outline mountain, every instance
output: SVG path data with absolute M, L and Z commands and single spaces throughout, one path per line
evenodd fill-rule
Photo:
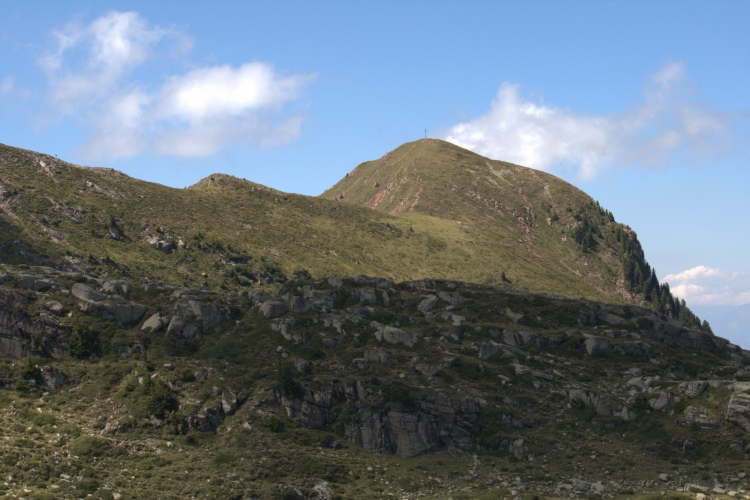
M 698 494 L 750 498 L 750 353 L 713 334 L 655 278 L 634 232 L 584 193 L 550 175 L 482 157 L 438 140 L 405 144 L 377 161 L 362 164 L 319 198 L 290 194 L 219 173 L 183 190 L 137 180 L 113 170 L 78 166 L 38 153 L 0 145 L 0 439 L 0 495 L 57 498 L 428 498 L 695 498 Z
M 160 281 L 227 290 L 269 281 L 281 282 L 298 272 L 314 276 L 367 274 L 401 280 L 433 278 L 502 285 L 521 290 L 620 303 L 650 304 L 670 316 L 697 321 L 683 304 L 677 303 L 652 274 L 635 233 L 580 190 L 549 174 L 507 163 L 489 160 L 441 140 L 423 140 L 403 145 L 379 160 L 362 164 L 319 198 L 283 193 L 254 183 L 217 173 L 186 189 L 175 189 L 134 179 L 110 169 L 79 167 L 39 153 L 1 146 L 0 224 L 10 236 L 0 248 L 0 260 L 11 263 L 65 263 L 70 269 L 148 281 Z

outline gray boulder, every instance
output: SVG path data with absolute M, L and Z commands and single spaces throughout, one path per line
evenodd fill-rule
M 432 377 L 438 374 L 441 370 L 441 365 L 415 364 L 415 370 L 423 375 L 427 377 Z
M 44 304 L 45 308 L 54 314 L 61 317 L 64 312 L 64 307 L 61 302 L 55 301 L 49 301 Z
M 48 279 L 35 275 L 29 274 L 19 275 L 17 279 L 18 286 L 23 289 L 32 290 L 38 292 L 42 292 L 47 290 L 53 286 L 54 282 Z
M 221 319 L 221 315 L 217 307 L 212 304 L 193 300 L 189 300 L 188 303 L 193 314 L 197 317 L 201 324 L 202 329 L 206 331 L 210 329 L 214 326 L 219 323 Z
M 106 297 L 105 295 L 82 283 L 74 283 L 71 289 L 71 293 L 76 297 L 81 300 L 89 302 L 99 302 L 103 301 Z
M 496 354 L 501 350 L 500 345 L 494 342 L 490 341 L 484 341 L 479 344 L 479 359 L 488 359 L 492 357 Z
M 296 296 L 292 296 L 289 302 L 289 307 L 292 313 L 305 313 L 313 308 L 313 303 L 309 302 L 302 297 Z
M 133 303 L 129 303 L 125 304 L 107 304 L 104 309 L 108 310 L 116 323 L 123 325 L 131 325 L 138 322 L 145 315 L 147 308 L 139 304 Z
M 528 448 L 526 444 L 524 439 L 518 439 L 511 442 L 509 449 L 510 453 L 519 461 L 529 461 L 529 455 Z
M 225 415 L 230 415 L 234 412 L 238 405 L 238 399 L 235 393 L 228 389 L 222 393 L 222 409 Z
M 591 336 L 585 340 L 585 347 L 587 352 L 590 356 L 595 357 L 603 356 L 610 352 L 612 347 L 609 341 L 603 338 L 594 336 Z
M 271 299 L 261 303 L 260 310 L 264 317 L 270 319 L 278 317 L 286 313 L 288 310 L 286 303 L 280 299 Z
M 353 294 L 356 300 L 358 300 L 362 303 L 377 304 L 377 295 L 375 289 L 370 287 L 357 289 Z
M 56 390 L 63 386 L 66 379 L 66 377 L 62 372 L 57 369 L 50 366 L 45 366 L 40 369 L 41 378 L 44 384 L 48 389 Z
M 167 327 L 167 334 L 177 336 L 181 335 L 183 329 L 185 325 L 185 317 L 178 315 L 174 315 L 171 319 Z
M 113 280 L 111 281 L 107 281 L 101 286 L 101 291 L 108 294 L 122 294 L 126 295 L 132 290 L 132 286 L 129 282 L 122 280 Z
M 685 418 L 688 423 L 695 423 L 704 429 L 719 429 L 723 425 L 718 420 L 712 419 L 705 409 L 692 406 L 689 406 L 685 409 L 684 414 Z
M 417 339 L 416 335 L 410 332 L 407 332 L 398 328 L 381 324 L 377 322 L 372 322 L 372 326 L 376 329 L 375 336 L 378 341 L 385 341 L 394 344 L 403 344 L 412 348 Z
M 674 405 L 676 397 L 670 392 L 661 392 L 657 398 L 649 401 L 650 406 L 656 411 L 665 412 L 669 412 Z
M 434 295 L 428 295 L 422 300 L 418 306 L 418 310 L 424 314 L 427 313 L 436 307 L 439 302 L 438 296 Z
M 163 328 L 169 323 L 169 317 L 159 313 L 155 313 L 147 319 L 141 327 L 141 331 L 149 333 L 154 333 L 161 330 Z
M 678 389 L 679 391 L 684 393 L 688 396 L 694 398 L 700 396 L 705 390 L 709 385 L 708 381 L 690 381 L 679 384 Z
M 249 296 L 255 306 L 263 303 L 270 299 L 271 299 L 271 295 L 267 291 L 263 290 L 255 290 L 250 292 Z

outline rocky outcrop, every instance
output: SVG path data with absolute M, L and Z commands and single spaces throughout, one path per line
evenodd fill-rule
M 49 315 L 42 315 L 37 318 L 32 318 L 22 313 L 13 313 L 0 310 L 0 357 L 11 358 L 21 358 L 35 354 L 58 355 L 63 354 L 66 350 L 60 339 L 61 335 L 69 331 L 70 327 L 61 325 L 58 319 Z
M 618 401 L 610 397 L 602 395 L 597 395 L 584 389 L 573 389 L 569 391 L 569 399 L 572 403 L 594 408 L 597 414 L 604 416 L 618 417 L 628 421 L 635 418 L 635 414 L 624 405 Z
M 41 292 L 49 290 L 55 283 L 52 280 L 32 274 L 21 274 L 17 276 L 17 281 L 19 288 L 30 290 L 37 292 Z
M 700 396 L 705 390 L 709 385 L 708 381 L 690 381 L 679 384 L 678 389 L 679 391 L 685 393 L 688 397 L 694 398 Z
M 348 441 L 361 447 L 367 451 L 397 455 L 401 457 L 410 457 L 452 448 L 467 451 L 472 445 L 480 410 L 478 399 L 468 398 L 458 401 L 452 401 L 442 394 L 426 397 L 412 408 L 394 403 L 389 411 L 374 411 L 370 409 L 359 409 L 358 418 L 344 424 L 344 436 Z
M 670 392 L 661 392 L 657 398 L 649 400 L 649 404 L 654 410 L 662 412 L 670 412 L 675 403 L 676 399 L 674 395 Z
M 435 295 L 428 295 L 418 305 L 417 310 L 425 314 L 431 311 L 438 305 L 439 301 L 438 297 Z
M 147 311 L 146 307 L 139 304 L 133 303 L 121 298 L 115 302 L 111 301 L 102 301 L 98 302 L 92 301 L 86 301 L 81 303 L 79 307 L 80 311 L 86 314 L 99 316 L 109 321 L 115 322 L 119 325 L 128 326 L 138 322 L 144 316 Z
M 29 301 L 27 297 L 22 293 L 9 289 L 0 287 L 0 305 L 4 305 L 12 308 L 23 305 L 27 304 Z
M 188 320 L 184 317 L 180 315 L 174 315 L 171 319 L 167 327 L 167 334 L 173 336 L 191 339 L 198 339 L 201 337 L 199 333 L 199 326 L 194 322 Z
M 684 412 L 685 421 L 689 423 L 694 423 L 705 429 L 716 429 L 721 428 L 722 424 L 717 419 L 712 419 L 705 409 L 692 406 L 688 406 Z
M 407 401 L 387 401 L 365 388 L 361 382 L 344 383 L 332 381 L 319 390 L 307 391 L 301 399 L 292 400 L 279 396 L 289 416 L 300 426 L 320 429 L 332 427 L 339 430 L 348 441 L 368 451 L 407 457 L 449 449 L 469 449 L 473 443 L 473 435 L 476 431 L 480 410 L 478 399 L 467 397 L 456 402 L 440 392 L 420 399 L 411 398 Z M 344 407 L 348 408 L 346 420 L 339 421 L 339 416 Z
M 536 347 L 541 348 L 547 346 L 550 342 L 543 335 L 535 333 L 523 331 L 509 331 L 507 330 L 502 332 L 502 338 L 503 342 L 509 345 L 517 347 Z
M 371 326 L 376 329 L 375 336 L 378 341 L 385 341 L 392 344 L 402 344 L 412 348 L 417 340 L 416 334 L 410 333 L 395 327 L 389 326 L 373 321 Z
M 60 370 L 51 366 L 45 366 L 40 369 L 40 373 L 41 379 L 44 385 L 49 389 L 56 390 L 62 387 L 65 382 L 67 378 Z
M 727 408 L 726 416 L 726 420 L 737 426 L 746 432 L 750 433 L 750 383 L 734 383 L 734 390 Z

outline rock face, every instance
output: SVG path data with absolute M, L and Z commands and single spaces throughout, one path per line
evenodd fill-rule
M 635 414 L 624 405 L 611 397 L 595 394 L 583 389 L 572 389 L 569 393 L 569 400 L 573 403 L 579 404 L 585 406 L 593 406 L 597 414 L 604 416 L 613 416 L 622 418 L 624 420 L 631 420 L 635 418 Z
M 704 429 L 719 429 L 722 425 L 718 420 L 710 418 L 709 414 L 705 409 L 692 406 L 688 406 L 684 412 L 685 420 L 689 423 L 695 423 Z
M 61 325 L 57 318 L 48 315 L 32 318 L 22 313 L 13 313 L 0 310 L 0 357 L 19 359 L 36 353 L 41 354 L 57 355 L 65 352 L 65 348 L 60 340 L 61 336 L 70 331 L 70 327 Z M 33 343 L 32 339 L 39 339 Z
M 736 383 L 734 387 L 734 392 L 728 405 L 726 416 L 726 420 L 734 424 L 742 429 L 746 432 L 750 433 L 750 383 Z
M 390 408 L 382 411 L 373 410 L 373 403 L 377 403 L 377 396 L 369 393 L 360 382 L 345 384 L 335 381 L 316 391 L 307 391 L 301 399 L 292 400 L 281 398 L 288 415 L 300 426 L 314 428 L 324 428 L 336 424 L 339 410 L 342 405 L 354 406 L 354 416 L 341 423 L 344 438 L 368 451 L 407 457 L 453 448 L 465 450 L 471 448 L 473 441 L 472 434 L 476 432 L 480 409 L 478 399 L 467 397 L 458 401 L 452 400 L 440 393 L 402 403 L 391 403 Z

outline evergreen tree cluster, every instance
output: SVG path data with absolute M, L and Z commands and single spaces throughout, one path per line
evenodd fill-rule
M 686 325 L 702 328 L 712 334 L 707 321 L 702 322 L 687 306 L 684 299 L 680 300 L 673 296 L 667 283 L 660 284 L 655 271 L 647 262 L 642 248 L 635 233 L 628 227 L 622 224 L 616 223 L 612 213 L 602 208 L 599 203 L 592 200 L 580 208 L 574 217 L 578 223 L 573 230 L 572 236 L 584 252 L 593 252 L 600 248 L 610 248 L 619 256 L 622 263 L 625 281 L 629 291 L 644 298 L 654 310 L 670 318 L 678 320 Z

